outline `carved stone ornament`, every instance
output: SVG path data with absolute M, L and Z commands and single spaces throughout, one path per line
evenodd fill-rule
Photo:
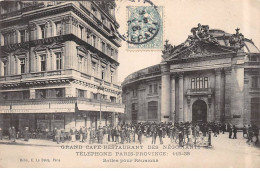
M 229 40 L 230 46 L 232 46 L 239 49 L 243 47 L 244 45 L 244 36 L 241 32 L 240 34 L 239 31 L 241 29 L 237 28 L 236 31 L 236 33 L 231 36 Z

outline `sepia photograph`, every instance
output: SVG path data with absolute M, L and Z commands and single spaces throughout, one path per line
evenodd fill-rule
M 260 116 L 260 0 L 118 0 L 48 1 L 0 0 L 0 7 L 0 168 L 260 168 L 260 144 L 259 140 Z

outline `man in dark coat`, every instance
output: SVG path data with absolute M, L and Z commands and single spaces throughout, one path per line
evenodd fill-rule
M 164 132 L 162 127 L 160 126 L 159 125 L 158 134 L 160 140 L 160 144 L 163 144 L 163 140 L 162 137 L 163 139 L 163 134 Z
M 139 143 L 142 144 L 142 131 L 140 126 L 137 131 Z
M 183 129 L 181 128 L 179 131 L 179 138 L 178 136 L 179 140 L 179 146 L 183 147 L 184 145 L 183 139 L 184 139 Z
M 108 126 L 107 130 L 108 138 L 108 142 L 112 141 L 111 140 L 111 132 L 112 134 L 111 130 L 111 126 Z
M 251 142 L 249 141 L 253 142 L 252 137 L 253 139 L 253 131 L 252 126 L 248 125 L 248 138 L 247 142 Z
M 228 132 L 229 130 L 229 138 L 232 138 L 232 126 L 230 125 Z
M 92 128 L 91 128 L 90 132 L 90 136 L 89 134 L 90 138 L 89 136 L 90 140 L 89 144 L 93 144 L 95 139 L 96 134 L 94 129 Z
M 233 139 L 237 139 L 237 129 L 235 125 L 233 127 Z
M 155 126 L 152 131 L 152 144 L 156 144 L 157 130 L 157 128 Z

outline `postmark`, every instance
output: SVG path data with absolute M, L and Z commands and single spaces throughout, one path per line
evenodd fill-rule
M 155 5 L 152 1 L 148 0 L 127 0 L 129 1 L 120 2 L 125 4 L 126 10 L 126 27 L 125 32 L 126 33 L 122 34 L 117 31 L 118 36 L 127 43 L 126 50 L 140 51 L 155 50 L 163 50 L 163 30 L 164 19 L 163 10 L 163 6 L 159 6 Z
M 147 50 L 148 49 L 162 49 L 163 47 L 163 14 L 163 9 L 161 6 L 154 8 L 156 7 L 150 6 L 140 6 L 132 7 L 134 6 L 130 6 L 127 8 L 128 12 L 128 32 L 127 37 L 128 39 L 127 44 L 128 42 L 127 48 L 130 50 L 143 49 Z

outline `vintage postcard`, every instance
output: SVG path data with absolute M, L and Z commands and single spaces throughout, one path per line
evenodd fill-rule
M 0 1 L 0 168 L 155 168 L 260 168 L 260 145 L 259 138 L 260 116 L 260 21 L 260 0 L 254 0 L 127 0 L 42 1 Z

